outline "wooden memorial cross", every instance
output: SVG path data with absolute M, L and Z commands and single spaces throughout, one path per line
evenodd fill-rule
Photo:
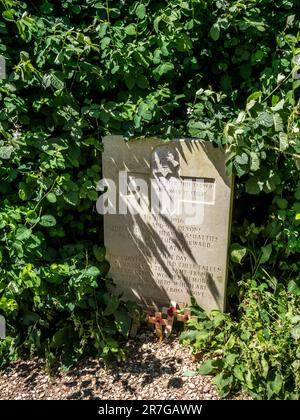
M 167 337 L 171 335 L 174 319 L 176 315 L 177 307 L 177 306 L 176 302 L 172 301 L 170 306 L 168 309 L 167 307 L 163 307 L 161 312 L 155 312 L 154 316 L 148 315 L 147 318 L 147 322 L 155 326 L 155 331 L 157 336 L 161 339 L 162 339 L 163 335 L 163 327 L 166 327 L 164 328 L 165 336 Z M 167 316 L 166 318 L 163 316 Z
M 147 320 L 149 324 L 153 324 L 155 327 L 155 331 L 158 338 L 162 339 L 163 337 L 163 326 L 165 326 L 168 324 L 168 320 L 163 318 L 162 316 L 162 312 L 155 312 L 154 316 L 149 315 L 147 318 Z
M 197 320 L 197 316 L 192 316 L 190 310 L 191 309 L 185 308 L 183 314 L 178 314 L 176 315 L 177 321 L 183 322 L 184 324 L 184 328 L 186 328 L 186 325 L 189 320 Z

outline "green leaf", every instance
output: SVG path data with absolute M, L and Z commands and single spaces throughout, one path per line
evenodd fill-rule
M 273 114 L 274 125 L 275 131 L 278 132 L 282 132 L 284 130 L 283 121 L 281 117 L 277 112 L 274 116 Z
M 13 150 L 13 146 L 0 146 L 0 159 L 6 160 L 10 159 L 12 153 L 14 149 Z
M 264 358 L 266 357 L 262 357 L 261 362 L 262 369 L 262 373 L 264 378 L 267 378 L 269 370 L 269 365 L 266 359 Z
M 183 376 L 186 377 L 193 377 L 197 375 L 197 372 L 189 370 L 185 370 L 187 371 L 184 371 Z
M 281 132 L 279 133 L 280 149 L 281 151 L 285 151 L 289 146 L 289 142 L 287 134 L 283 132 Z
M 279 111 L 279 110 L 283 109 L 284 104 L 285 100 L 283 99 L 282 99 L 278 102 L 277 103 L 277 104 L 272 107 L 271 108 L 272 111 L 275 112 Z
M 134 88 L 135 84 L 135 78 L 131 75 L 125 75 L 125 81 L 127 88 L 131 90 L 132 89 Z
M 128 25 L 125 29 L 125 31 L 127 35 L 132 35 L 130 36 L 136 35 L 136 29 L 134 24 L 132 24 Z
M 167 62 L 160 64 L 153 72 L 155 78 L 158 80 L 165 74 L 173 70 L 174 70 L 174 64 L 170 62 Z
M 257 176 L 251 176 L 246 182 L 246 192 L 250 194 L 258 194 L 262 191 L 263 185 L 263 184 L 259 179 Z
M 54 216 L 47 214 L 49 215 L 45 215 L 41 216 L 39 223 L 41 225 L 47 227 L 51 227 L 56 225 L 56 220 Z
M 257 118 L 257 123 L 263 126 L 268 128 L 273 126 L 273 115 L 266 112 L 263 112 L 259 114 Z
M 120 309 L 114 313 L 115 321 L 117 329 L 121 332 L 124 337 L 128 337 L 130 330 L 132 322 L 132 320 L 126 310 L 122 309 Z
M 85 276 L 95 277 L 99 276 L 101 273 L 98 267 L 94 266 L 89 266 L 84 272 L 84 276 L 87 277 Z
M 292 337 L 296 340 L 299 340 L 300 338 L 300 324 L 299 324 L 297 325 L 296 325 L 292 328 L 291 333 Z
M 14 16 L 11 10 L 4 10 L 6 11 L 2 12 L 2 15 L 5 20 L 12 21 L 14 20 Z
M 106 293 L 104 297 L 104 300 L 106 304 L 106 307 L 102 314 L 105 316 L 109 316 L 115 313 L 119 306 L 120 302 L 117 296 L 111 295 L 108 293 Z
M 230 248 L 230 252 L 231 260 L 236 263 L 241 264 L 243 259 L 245 256 L 247 252 L 247 249 L 244 247 L 236 243 L 233 243 Z
M 193 45 L 191 40 L 190 39 L 186 34 L 182 33 L 183 34 L 179 34 L 176 38 L 176 49 L 181 52 L 187 51 L 191 49 L 192 49 Z
M 59 330 L 53 335 L 52 340 L 50 346 L 56 348 L 62 347 L 64 345 L 68 342 L 68 328 L 66 327 L 64 327 Z
M 71 205 L 74 206 L 78 205 L 80 200 L 79 197 L 79 193 L 76 191 L 67 191 L 69 192 L 64 192 L 63 197 L 66 202 Z
M 217 385 L 220 390 L 223 388 L 225 388 L 231 385 L 234 379 L 232 375 L 230 375 L 226 374 L 228 373 L 222 372 L 216 376 L 213 381 L 213 383 Z M 227 393 L 227 390 L 226 391 Z
M 261 98 L 262 94 L 262 92 L 260 91 L 255 91 L 257 92 L 253 92 L 247 99 L 247 102 L 254 101 L 255 101 L 260 98 Z
M 181 342 L 185 340 L 194 341 L 198 337 L 199 333 L 199 331 L 197 330 L 193 330 L 187 331 L 189 330 L 185 331 L 184 331 L 181 333 L 179 338 Z
M 242 155 L 237 155 L 235 156 L 235 160 L 238 164 L 243 165 L 247 165 L 249 161 L 249 158 L 247 154 L 245 153 L 240 154 Z
M 143 19 L 146 15 L 146 8 L 144 4 L 139 4 L 136 9 L 135 12 L 139 19 Z
M 220 28 L 218 24 L 219 23 L 214 23 L 211 28 L 209 33 L 211 37 L 214 41 L 217 41 L 219 39 L 220 33 Z
M 268 261 L 272 253 L 272 244 L 268 244 L 267 246 L 263 246 L 261 249 L 262 254 L 260 260 L 260 264 L 262 264 Z
M 51 193 L 47 194 L 47 200 L 51 203 L 56 203 L 57 199 L 56 195 L 54 193 Z
M 275 393 L 275 395 L 279 395 L 280 392 L 283 384 L 283 381 L 281 376 L 277 371 L 274 378 L 275 379 L 267 381 L 267 385 L 269 397 L 270 399 Z
M 64 87 L 64 77 L 62 73 L 60 72 L 54 72 L 51 76 L 51 83 L 54 88 L 58 90 L 62 90 Z
M 23 245 L 21 241 L 15 240 L 12 246 L 12 248 L 16 254 L 19 258 L 22 258 L 24 254 Z
M 29 229 L 23 226 L 23 227 L 18 228 L 16 232 L 16 239 L 22 241 L 29 238 L 30 237 L 32 233 L 31 229 Z
M 239 381 L 244 382 L 244 376 L 243 371 L 241 367 L 236 365 L 233 370 L 234 375 Z
M 103 262 L 105 258 L 106 250 L 104 246 L 100 246 L 94 245 L 93 248 L 93 253 L 98 262 Z
M 147 121 L 150 121 L 152 117 L 152 112 L 150 110 L 148 105 L 144 103 L 140 105 L 138 111 L 142 118 Z
M 296 281 L 295 280 L 291 280 L 288 284 L 288 292 L 293 294 L 297 296 L 300 296 L 300 280 Z
M 211 359 L 204 361 L 200 367 L 198 371 L 201 375 L 207 375 L 212 373 L 216 369 L 217 365 L 216 361 Z
M 259 155 L 256 153 L 251 151 L 250 153 L 251 163 L 250 170 L 254 172 L 259 170 L 260 166 L 260 162 Z
M 283 210 L 287 209 L 288 205 L 288 201 L 286 199 L 280 198 L 278 198 L 277 197 L 276 202 L 279 208 Z

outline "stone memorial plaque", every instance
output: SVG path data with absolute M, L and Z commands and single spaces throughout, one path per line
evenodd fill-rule
M 210 143 L 192 139 L 178 139 L 166 142 L 156 139 L 133 140 L 126 143 L 121 136 L 108 136 L 103 139 L 104 146 L 102 187 L 107 186 L 107 191 L 101 195 L 97 203 L 97 210 L 104 215 L 104 228 L 105 244 L 107 252 L 106 257 L 110 264 L 110 274 L 116 285 L 116 293 L 123 293 L 124 299 L 135 300 L 148 307 L 160 308 L 174 301 L 180 304 L 190 304 L 190 295 L 194 296 L 200 306 L 206 310 L 219 309 L 224 310 L 227 269 L 227 260 L 231 215 L 231 201 L 232 179 L 225 174 L 225 157 L 223 152 Z

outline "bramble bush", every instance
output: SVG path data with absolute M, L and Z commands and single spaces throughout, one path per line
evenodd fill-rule
M 258 398 L 294 398 L 299 396 L 300 356 L 297 347 L 299 343 L 300 247 L 300 158 L 299 89 L 300 85 L 299 4 L 298 0 L 227 0 L 118 1 L 70 0 L 32 2 L 1 0 L 0 52 L 6 59 L 7 77 L 0 81 L 0 173 L 1 177 L 0 228 L 0 310 L 8 320 L 9 337 L 0 344 L 2 361 L 17 357 L 24 351 L 46 355 L 50 360 L 63 353 L 72 361 L 93 347 L 102 355 L 120 352 L 117 333 L 129 334 L 131 308 L 113 298 L 107 290 L 105 251 L 102 246 L 102 220 L 95 210 L 96 184 L 101 177 L 101 137 L 107 133 L 122 134 L 129 140 L 133 137 L 158 136 L 164 139 L 181 136 L 197 137 L 214 143 L 227 151 L 227 171 L 235 176 L 235 194 L 228 296 L 228 307 L 232 315 L 223 315 L 220 321 L 205 319 L 193 327 L 193 339 L 184 338 L 194 346 L 195 352 L 205 350 L 218 359 L 209 372 L 216 373 L 222 395 L 242 388 Z

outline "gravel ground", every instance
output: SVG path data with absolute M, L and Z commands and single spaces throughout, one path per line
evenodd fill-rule
M 23 400 L 31 399 L 35 400 L 44 399 L 69 399 L 134 400 L 177 400 L 183 399 L 192 400 L 196 399 L 215 400 L 219 399 L 216 390 L 209 377 L 198 375 L 191 377 L 184 376 L 184 372 L 188 370 L 195 371 L 197 366 L 190 350 L 179 345 L 177 336 L 160 342 L 156 338 L 150 330 L 139 334 L 135 339 L 128 342 L 128 356 L 125 362 L 116 362 L 106 368 L 100 359 L 86 359 L 71 371 L 64 373 L 58 373 L 50 378 L 45 371 L 43 361 L 41 360 L 20 361 L 12 364 L 0 373 L 0 399 Z M 232 397 L 232 399 L 249 399 L 240 395 Z

